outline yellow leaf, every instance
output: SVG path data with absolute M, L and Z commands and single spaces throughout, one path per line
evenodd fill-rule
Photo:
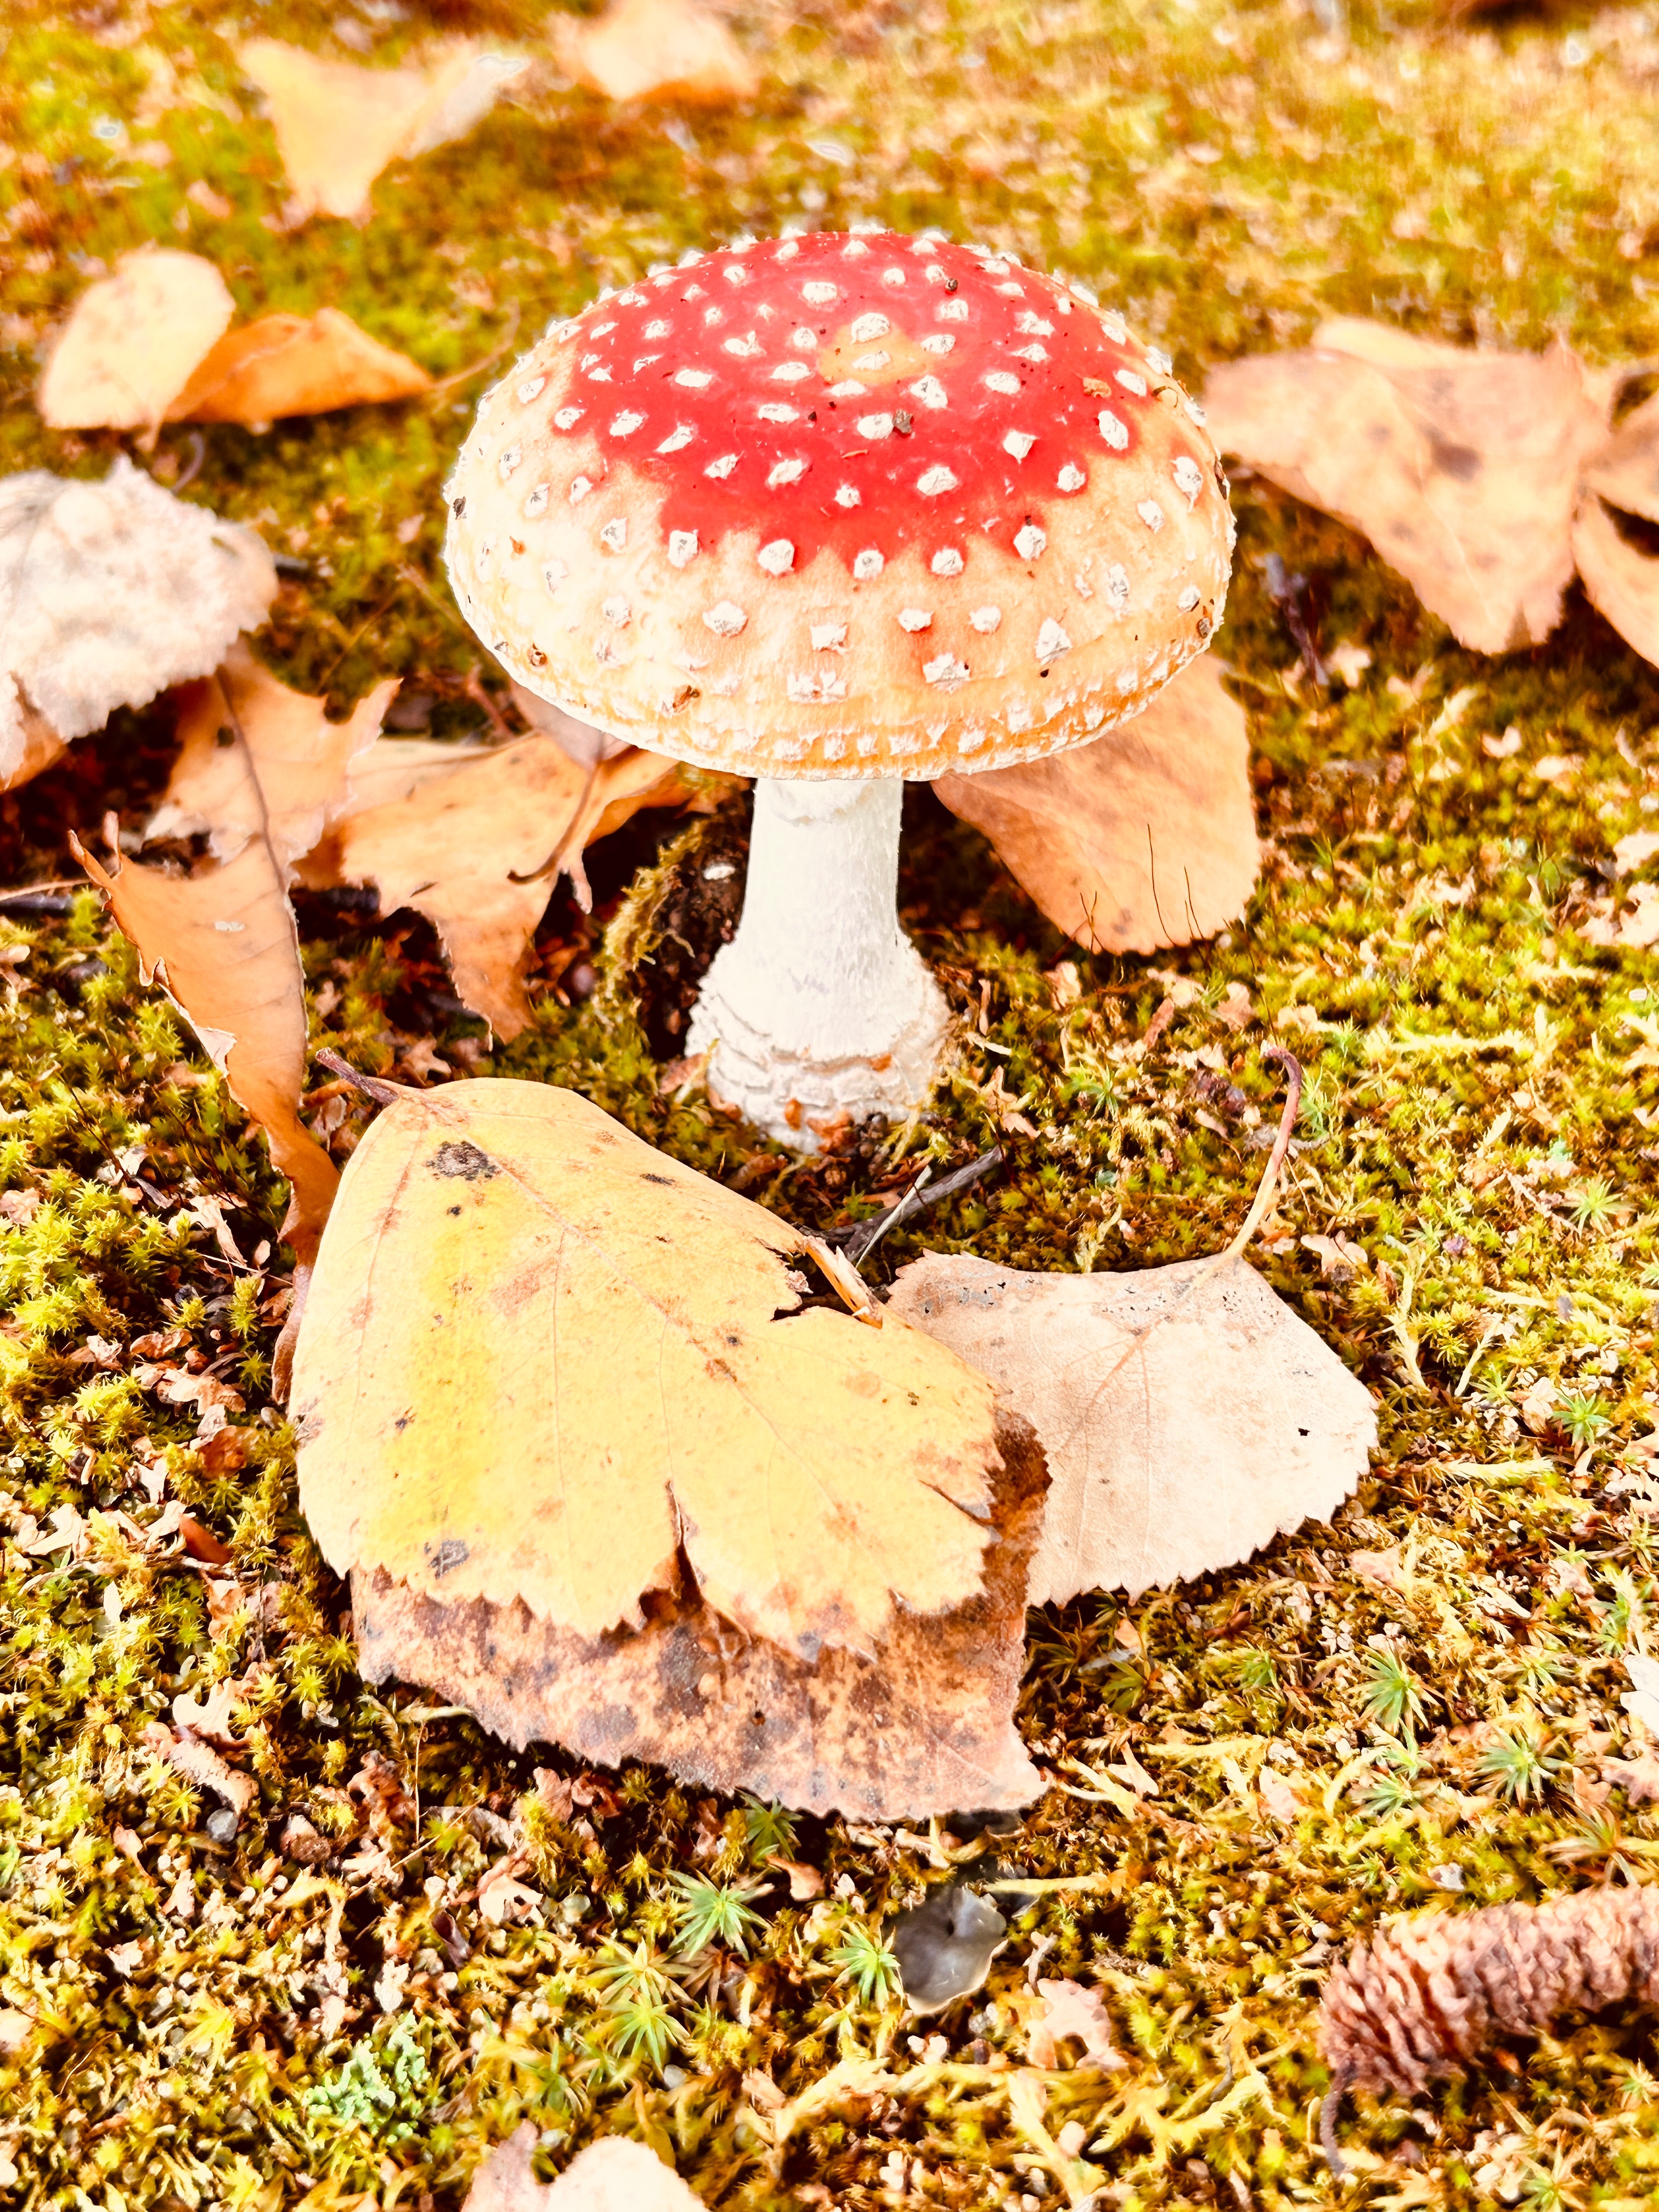
M 430 387 L 431 376 L 410 358 L 373 339 L 344 313 L 326 306 L 309 319 L 294 314 L 270 314 L 224 336 L 209 350 L 167 410 L 167 420 L 252 423 L 415 396 Z
M 168 249 L 143 249 L 121 258 L 112 276 L 93 283 L 80 297 L 42 378 L 39 398 L 41 417 L 51 428 L 141 429 L 153 434 L 198 363 L 228 325 L 234 310 L 231 295 L 215 264 L 199 256 Z
M 991 1388 L 953 1355 L 902 1323 L 871 1328 L 842 1313 L 807 1307 L 786 1262 L 805 1239 L 780 1219 L 653 1150 L 574 1093 L 531 1083 L 480 1080 L 406 1095 L 380 1117 L 353 1156 L 312 1286 L 295 1366 L 302 1503 L 323 1551 L 338 1571 L 373 1567 L 450 1607 L 477 1597 L 591 1638 L 644 1620 L 641 1601 L 684 1589 L 684 1559 L 704 1601 L 747 1632 L 812 1658 L 825 1646 L 867 1650 L 893 1625 L 896 1606 L 937 1615 L 979 1591 L 997 1464 Z

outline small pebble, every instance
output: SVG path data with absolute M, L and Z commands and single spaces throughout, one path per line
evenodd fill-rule
M 227 1844 L 234 1839 L 238 1832 L 239 1824 L 237 1816 L 234 1810 L 227 1807 L 218 1808 L 208 1814 L 204 1825 L 207 1834 L 215 1841 Z

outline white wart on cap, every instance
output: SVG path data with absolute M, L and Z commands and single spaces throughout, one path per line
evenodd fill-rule
M 1158 355 L 1084 294 L 987 252 L 880 234 L 781 239 L 694 258 L 557 324 L 487 397 L 447 488 L 449 574 L 468 620 L 521 684 L 603 728 L 697 763 L 763 776 L 895 775 L 914 779 L 1006 763 L 1088 741 L 1135 713 L 1211 636 L 1222 614 L 1233 536 L 1224 477 L 1198 411 Z

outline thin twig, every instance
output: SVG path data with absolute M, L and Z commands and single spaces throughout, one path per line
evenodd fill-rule
M 967 1188 L 1003 1161 L 1003 1147 L 995 1145 L 977 1158 L 935 1182 L 929 1182 L 926 1168 L 908 1191 L 880 1214 L 848 1231 L 838 1232 L 824 1241 L 839 1243 L 851 1263 L 858 1267 L 888 1232 L 939 1201 Z
M 1299 1061 L 1287 1048 L 1273 1042 L 1261 1048 L 1261 1059 L 1283 1066 L 1287 1076 L 1287 1092 L 1279 1129 L 1253 1203 L 1236 1237 L 1218 1258 L 1224 1261 L 1239 1256 L 1272 1206 L 1280 1172 L 1299 1111 L 1304 1075 Z
M 378 1104 L 388 1106 L 411 1094 L 410 1087 L 386 1082 L 358 1071 L 331 1048 L 321 1048 L 313 1056 L 319 1064 Z
M 505 333 L 493 349 L 470 365 L 433 382 L 419 397 L 427 403 L 483 372 L 503 356 L 511 347 L 516 336 L 520 319 L 520 305 L 515 300 L 510 305 Z

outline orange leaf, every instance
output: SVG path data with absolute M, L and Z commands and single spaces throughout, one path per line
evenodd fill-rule
M 256 422 L 412 397 L 429 388 L 432 379 L 417 362 L 374 339 L 342 312 L 326 306 L 309 319 L 292 314 L 270 314 L 221 337 L 202 360 L 166 412 L 167 421 Z

